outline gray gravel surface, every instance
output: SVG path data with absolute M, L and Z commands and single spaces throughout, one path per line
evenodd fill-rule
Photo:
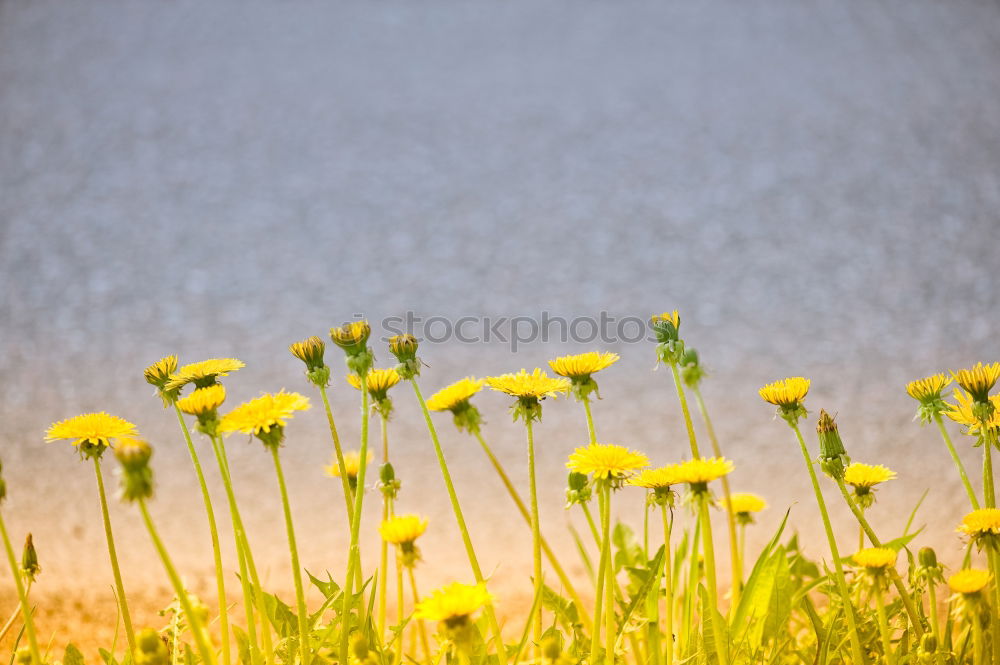
M 790 433 L 755 396 L 760 383 L 793 373 L 813 377 L 810 405 L 836 411 L 854 458 L 893 466 L 902 478 L 883 489 L 874 520 L 893 533 L 926 487 L 931 497 L 918 519 L 948 559 L 960 552 L 952 526 L 964 510 L 963 495 L 936 434 L 911 421 L 915 406 L 901 389 L 909 378 L 1000 356 L 997 328 L 1000 210 L 1000 9 L 996 2 L 543 2 L 67 3 L 19 0 L 0 4 L 0 443 L 10 495 L 4 510 L 14 533 L 35 530 L 49 588 L 83 589 L 109 585 L 92 472 L 64 445 L 41 442 L 48 423 L 87 410 L 108 410 L 134 420 L 156 445 L 157 517 L 192 585 L 203 585 L 211 564 L 190 463 L 173 420 L 142 380 L 142 367 L 170 352 L 186 361 L 233 354 L 249 365 L 227 382 L 233 403 L 276 388 L 309 390 L 285 345 L 362 312 L 375 322 L 410 309 L 422 316 L 630 316 L 679 307 L 686 336 L 713 372 L 704 388 L 726 451 L 739 464 L 733 485 L 767 495 L 773 507 L 755 538 L 764 538 L 788 505 L 813 554 L 823 553 L 808 483 Z M 601 376 L 603 401 L 595 406 L 600 438 L 644 448 L 660 464 L 683 457 L 686 443 L 668 372 L 655 372 L 652 344 L 533 343 L 514 353 L 503 343 L 465 344 L 425 344 L 425 393 L 462 376 L 533 367 L 558 354 L 604 346 L 624 359 Z M 340 570 L 346 534 L 336 484 L 321 473 L 330 451 L 323 415 L 317 408 L 292 422 L 284 452 L 307 567 Z M 524 590 L 530 554 L 523 531 L 480 452 L 443 417 L 438 423 L 487 568 L 512 598 Z M 407 389 L 398 389 L 391 441 L 404 484 L 401 506 L 431 515 L 425 569 L 427 579 L 468 578 L 426 433 Z M 230 442 L 239 493 L 271 581 L 287 588 L 288 567 L 272 470 L 260 445 Z M 539 433 L 543 518 L 554 535 L 563 533 L 564 458 L 586 436 L 579 404 L 547 401 Z M 114 506 L 126 579 L 139 590 L 162 590 L 164 581 L 133 509 Z M 525 483 L 522 429 L 508 421 L 505 398 L 482 395 L 488 436 L 520 485 Z M 359 406 L 335 353 L 334 408 L 346 440 L 357 441 Z M 637 524 L 638 496 L 622 495 L 622 515 Z M 837 506 L 834 514 L 844 533 L 854 534 L 849 515 Z M 974 469 L 978 453 L 962 440 L 963 455 Z

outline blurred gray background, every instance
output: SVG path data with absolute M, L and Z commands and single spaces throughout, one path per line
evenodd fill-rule
M 0 1 L 0 443 L 9 493 L 4 512 L 15 534 L 33 529 L 45 570 L 37 591 L 59 596 L 43 609 L 44 630 L 73 638 L 73 623 L 105 618 L 112 606 L 93 475 L 66 444 L 42 443 L 49 422 L 90 410 L 107 410 L 133 420 L 156 446 L 157 516 L 190 586 L 205 590 L 211 563 L 193 473 L 174 421 L 142 379 L 142 367 L 171 352 L 188 361 L 232 354 L 248 364 L 227 381 L 232 403 L 281 386 L 314 395 L 285 345 L 362 313 L 374 321 L 411 310 L 422 316 L 646 315 L 676 307 L 684 314 L 684 334 L 713 373 L 704 388 L 727 454 L 738 462 L 733 487 L 762 492 L 773 506 L 752 539 L 764 539 L 790 504 L 796 529 L 817 537 L 815 507 L 793 438 L 755 393 L 763 382 L 798 373 L 814 380 L 809 406 L 835 411 L 853 457 L 894 467 L 901 478 L 882 489 L 873 519 L 892 536 L 925 488 L 931 499 L 917 520 L 949 561 L 961 550 L 953 529 L 966 504 L 938 434 L 911 421 L 916 406 L 902 391 L 907 380 L 998 356 L 1000 185 L 1000 7 L 995 1 L 533 2 L 56 2 Z M 600 376 L 603 398 L 594 408 L 600 438 L 644 449 L 657 464 L 679 460 L 687 448 L 668 372 L 655 372 L 652 343 L 611 345 L 624 359 Z M 482 555 L 502 600 L 515 605 L 527 589 L 528 540 L 474 442 L 441 417 L 438 422 Z M 337 483 L 321 473 L 331 449 L 321 409 L 291 422 L 285 458 L 306 567 L 340 572 L 347 537 Z M 401 508 L 431 515 L 423 583 L 468 578 L 426 433 L 407 387 L 397 389 L 391 443 L 403 485 Z M 240 498 L 273 586 L 286 589 L 290 580 L 275 481 L 263 449 L 236 436 L 230 443 Z M 425 344 L 425 394 L 459 377 L 534 367 L 559 354 L 595 348 L 598 344 L 529 344 L 514 355 L 505 344 Z M 547 402 L 539 437 L 544 523 L 568 561 L 573 559 L 562 508 L 565 456 L 587 436 L 578 403 Z M 156 608 L 169 602 L 165 581 L 134 510 L 114 506 L 127 586 Z M 485 394 L 477 399 L 488 421 L 486 434 L 523 488 L 523 429 L 509 421 L 506 398 Z M 344 438 L 355 446 L 360 420 L 356 393 L 345 385 L 338 351 L 333 404 Z M 622 492 L 620 517 L 640 524 L 640 496 Z M 847 544 L 855 537 L 849 514 L 832 502 Z M 978 452 L 958 441 L 973 469 Z M 379 510 L 372 494 L 370 528 Z M 826 549 L 808 537 L 811 554 Z

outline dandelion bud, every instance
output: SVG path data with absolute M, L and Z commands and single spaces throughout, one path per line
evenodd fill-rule
M 119 439 L 114 451 L 116 457 L 122 465 L 121 480 L 121 499 L 131 501 L 151 498 L 153 490 L 153 475 L 148 463 L 152 454 L 152 450 L 148 443 L 138 438 L 127 437 Z
M 821 409 L 820 415 L 817 426 L 817 430 L 820 446 L 820 457 L 822 470 L 835 479 L 843 479 L 845 471 L 846 450 L 839 434 L 838 427 L 834 420 L 826 411 Z
M 663 343 L 675 342 L 679 340 L 679 334 L 680 318 L 677 309 L 673 311 L 651 316 L 650 323 L 658 342 Z
M 680 358 L 681 376 L 687 386 L 694 388 L 698 386 L 704 377 L 705 372 L 701 365 L 697 351 L 692 348 L 685 348 Z
M 925 632 L 921 639 L 920 651 L 926 654 L 932 654 L 936 652 L 938 645 L 937 638 L 930 632 Z
M 568 475 L 567 488 L 566 494 L 567 498 L 567 509 L 575 504 L 588 504 L 592 497 L 592 491 L 589 482 L 589 478 L 587 474 L 582 473 L 575 471 L 571 471 Z
M 136 633 L 136 641 L 138 648 L 138 653 L 136 657 L 136 665 L 169 665 L 170 661 L 170 654 L 164 641 L 158 633 L 153 628 L 145 628 Z
M 938 563 L 935 550 L 930 547 L 924 547 L 919 550 L 918 557 L 918 561 L 922 567 L 931 568 L 937 567 Z
M 16 665 L 31 665 L 33 661 L 32 655 L 28 647 L 21 647 L 16 651 L 15 658 Z
M 2 475 L 2 462 L 0 462 L 0 503 L 2 503 L 6 496 L 6 485 Z
M 21 568 L 25 576 L 30 582 L 34 582 L 41 570 L 38 560 L 37 553 L 33 543 L 32 534 L 28 532 L 23 550 Z
M 557 635 L 550 635 L 542 639 L 541 646 L 543 657 L 550 662 L 554 662 L 558 660 L 562 652 L 562 647 L 560 637 Z
M 387 462 L 379 467 L 379 487 L 383 495 L 389 499 L 395 499 L 401 487 L 401 482 L 396 478 L 393 465 Z
M 360 633 L 357 633 L 352 636 L 351 645 L 351 649 L 354 656 L 359 660 L 364 660 L 368 656 L 369 650 L 369 644 L 364 635 Z
M 168 389 L 167 385 L 176 371 L 178 366 L 178 359 L 174 354 L 163 358 L 148 367 L 144 370 L 144 376 L 147 383 L 156 387 L 165 407 L 167 407 L 177 398 L 180 388 L 174 388 Z
M 307 368 L 306 375 L 310 382 L 319 387 L 326 387 L 329 383 L 330 372 L 324 361 L 325 344 L 322 339 L 315 335 L 304 340 L 290 344 L 289 349 L 294 356 L 304 362 Z

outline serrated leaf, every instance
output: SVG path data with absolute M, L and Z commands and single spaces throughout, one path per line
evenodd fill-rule
M 648 574 L 645 580 L 631 599 L 624 612 L 618 632 L 616 636 L 615 644 L 618 645 L 638 606 L 642 603 L 644 603 L 654 584 L 660 577 L 656 574 Z M 661 546 L 650 563 L 649 571 L 658 571 L 663 564 L 665 553 L 664 546 Z
M 80 651 L 74 644 L 70 643 L 65 648 L 63 659 L 63 665 L 84 665 L 84 659 L 83 655 Z
M 323 594 L 324 598 L 329 598 L 340 593 L 340 586 L 336 584 L 328 571 L 326 571 L 327 581 L 324 581 L 316 577 L 307 570 L 305 570 L 312 584 Z

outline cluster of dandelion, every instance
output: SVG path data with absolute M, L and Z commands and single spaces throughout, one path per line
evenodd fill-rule
M 175 356 L 164 358 L 145 369 L 145 377 L 177 419 L 200 489 L 213 551 L 217 599 L 211 608 L 187 590 L 148 509 L 154 493 L 153 449 L 129 421 L 104 413 L 83 414 L 51 425 L 45 438 L 69 441 L 94 468 L 125 644 L 103 651 L 105 665 L 234 665 L 419 664 L 656 665 L 762 663 L 890 663 L 1000 663 L 1000 511 L 996 504 L 992 455 L 1000 434 L 1000 396 L 991 394 L 1000 375 L 1000 363 L 931 376 L 908 384 L 922 423 L 935 423 L 965 489 L 971 507 L 956 528 L 969 545 L 962 567 L 948 576 L 930 547 L 914 552 L 913 514 L 900 534 L 878 535 L 868 520 L 879 487 L 897 475 L 887 467 L 851 461 L 835 420 L 822 409 L 816 423 L 818 455 L 803 436 L 809 380 L 796 376 L 763 386 L 758 393 L 790 428 L 808 473 L 829 549 L 821 563 L 806 558 L 795 535 L 784 537 L 789 513 L 759 553 L 747 554 L 745 534 L 768 504 L 759 495 L 729 490 L 735 464 L 724 457 L 700 387 L 706 375 L 697 352 L 682 339 L 677 311 L 651 317 L 657 361 L 669 367 L 682 418 L 683 451 L 656 441 L 674 459 L 657 466 L 642 452 L 598 438 L 591 406 L 599 391 L 595 376 L 620 360 L 616 353 L 592 352 L 552 359 L 549 373 L 539 368 L 480 379 L 463 377 L 425 400 L 417 382 L 424 364 L 412 335 L 391 338 L 392 367 L 376 368 L 368 323 L 359 320 L 330 330 L 330 340 L 345 353 L 346 380 L 359 394 L 362 418 L 357 449 L 342 446 L 328 392 L 334 372 L 325 362 L 326 342 L 315 336 L 289 346 L 322 402 L 333 446 L 328 472 L 342 490 L 347 562 L 343 576 L 307 577 L 324 601 L 309 608 L 280 453 L 291 419 L 312 406 L 307 395 L 282 390 L 227 409 L 224 380 L 244 366 L 238 359 L 212 359 L 181 366 Z M 456 429 L 475 438 L 521 517 L 532 555 L 532 604 L 503 629 L 464 516 L 470 505 L 458 497 L 432 412 L 450 413 Z M 429 527 L 426 517 L 401 510 L 407 497 L 390 455 L 389 426 L 396 387 L 406 382 L 421 410 L 469 567 L 466 574 L 425 596 L 418 591 L 419 541 Z M 271 459 L 284 518 L 295 598 L 290 606 L 264 589 L 236 495 L 225 439 L 238 432 L 257 440 Z M 587 437 L 568 455 L 567 510 L 578 511 L 588 528 L 583 535 L 569 528 L 586 575 L 571 577 L 551 543 L 567 536 L 547 534 L 539 516 L 535 434 L 546 400 L 571 396 L 582 405 Z M 134 629 L 118 560 L 101 467 L 108 450 L 118 459 L 121 499 L 136 506 L 176 596 L 169 627 Z M 15 660 L 22 665 L 57 663 L 36 635 L 29 595 L 40 568 L 30 534 L 19 563 L 0 512 L 0 530 L 20 603 L 0 637 L 18 627 Z M 482 415 L 472 400 L 486 387 L 509 396 L 513 419 L 524 424 L 528 488 L 518 488 L 488 444 Z M 360 518 L 369 492 L 381 499 L 377 569 L 362 570 Z M 844 557 L 828 516 L 827 493 L 844 502 L 858 522 L 858 550 Z M 218 474 L 225 491 L 236 561 L 223 560 L 215 506 L 206 485 L 206 473 Z M 943 418 L 955 421 L 982 452 L 981 497 L 969 478 Z M 624 523 L 612 524 L 613 501 L 618 492 L 644 492 L 641 539 Z M 241 593 L 242 626 L 231 616 L 226 587 L 236 583 Z M 206 439 L 214 466 L 203 465 L 192 429 Z M 725 525 L 729 556 L 717 557 L 715 530 Z M 378 419 L 381 446 L 370 443 L 370 419 Z M 62 661 L 82 663 L 79 651 L 70 644 Z M 369 483 L 366 470 L 379 454 L 377 482 Z M 953 382 L 956 386 L 951 403 L 941 394 Z M 702 422 L 696 428 L 691 397 Z M 0 503 L 7 494 L 0 473 Z M 945 584 L 952 595 L 938 598 Z

